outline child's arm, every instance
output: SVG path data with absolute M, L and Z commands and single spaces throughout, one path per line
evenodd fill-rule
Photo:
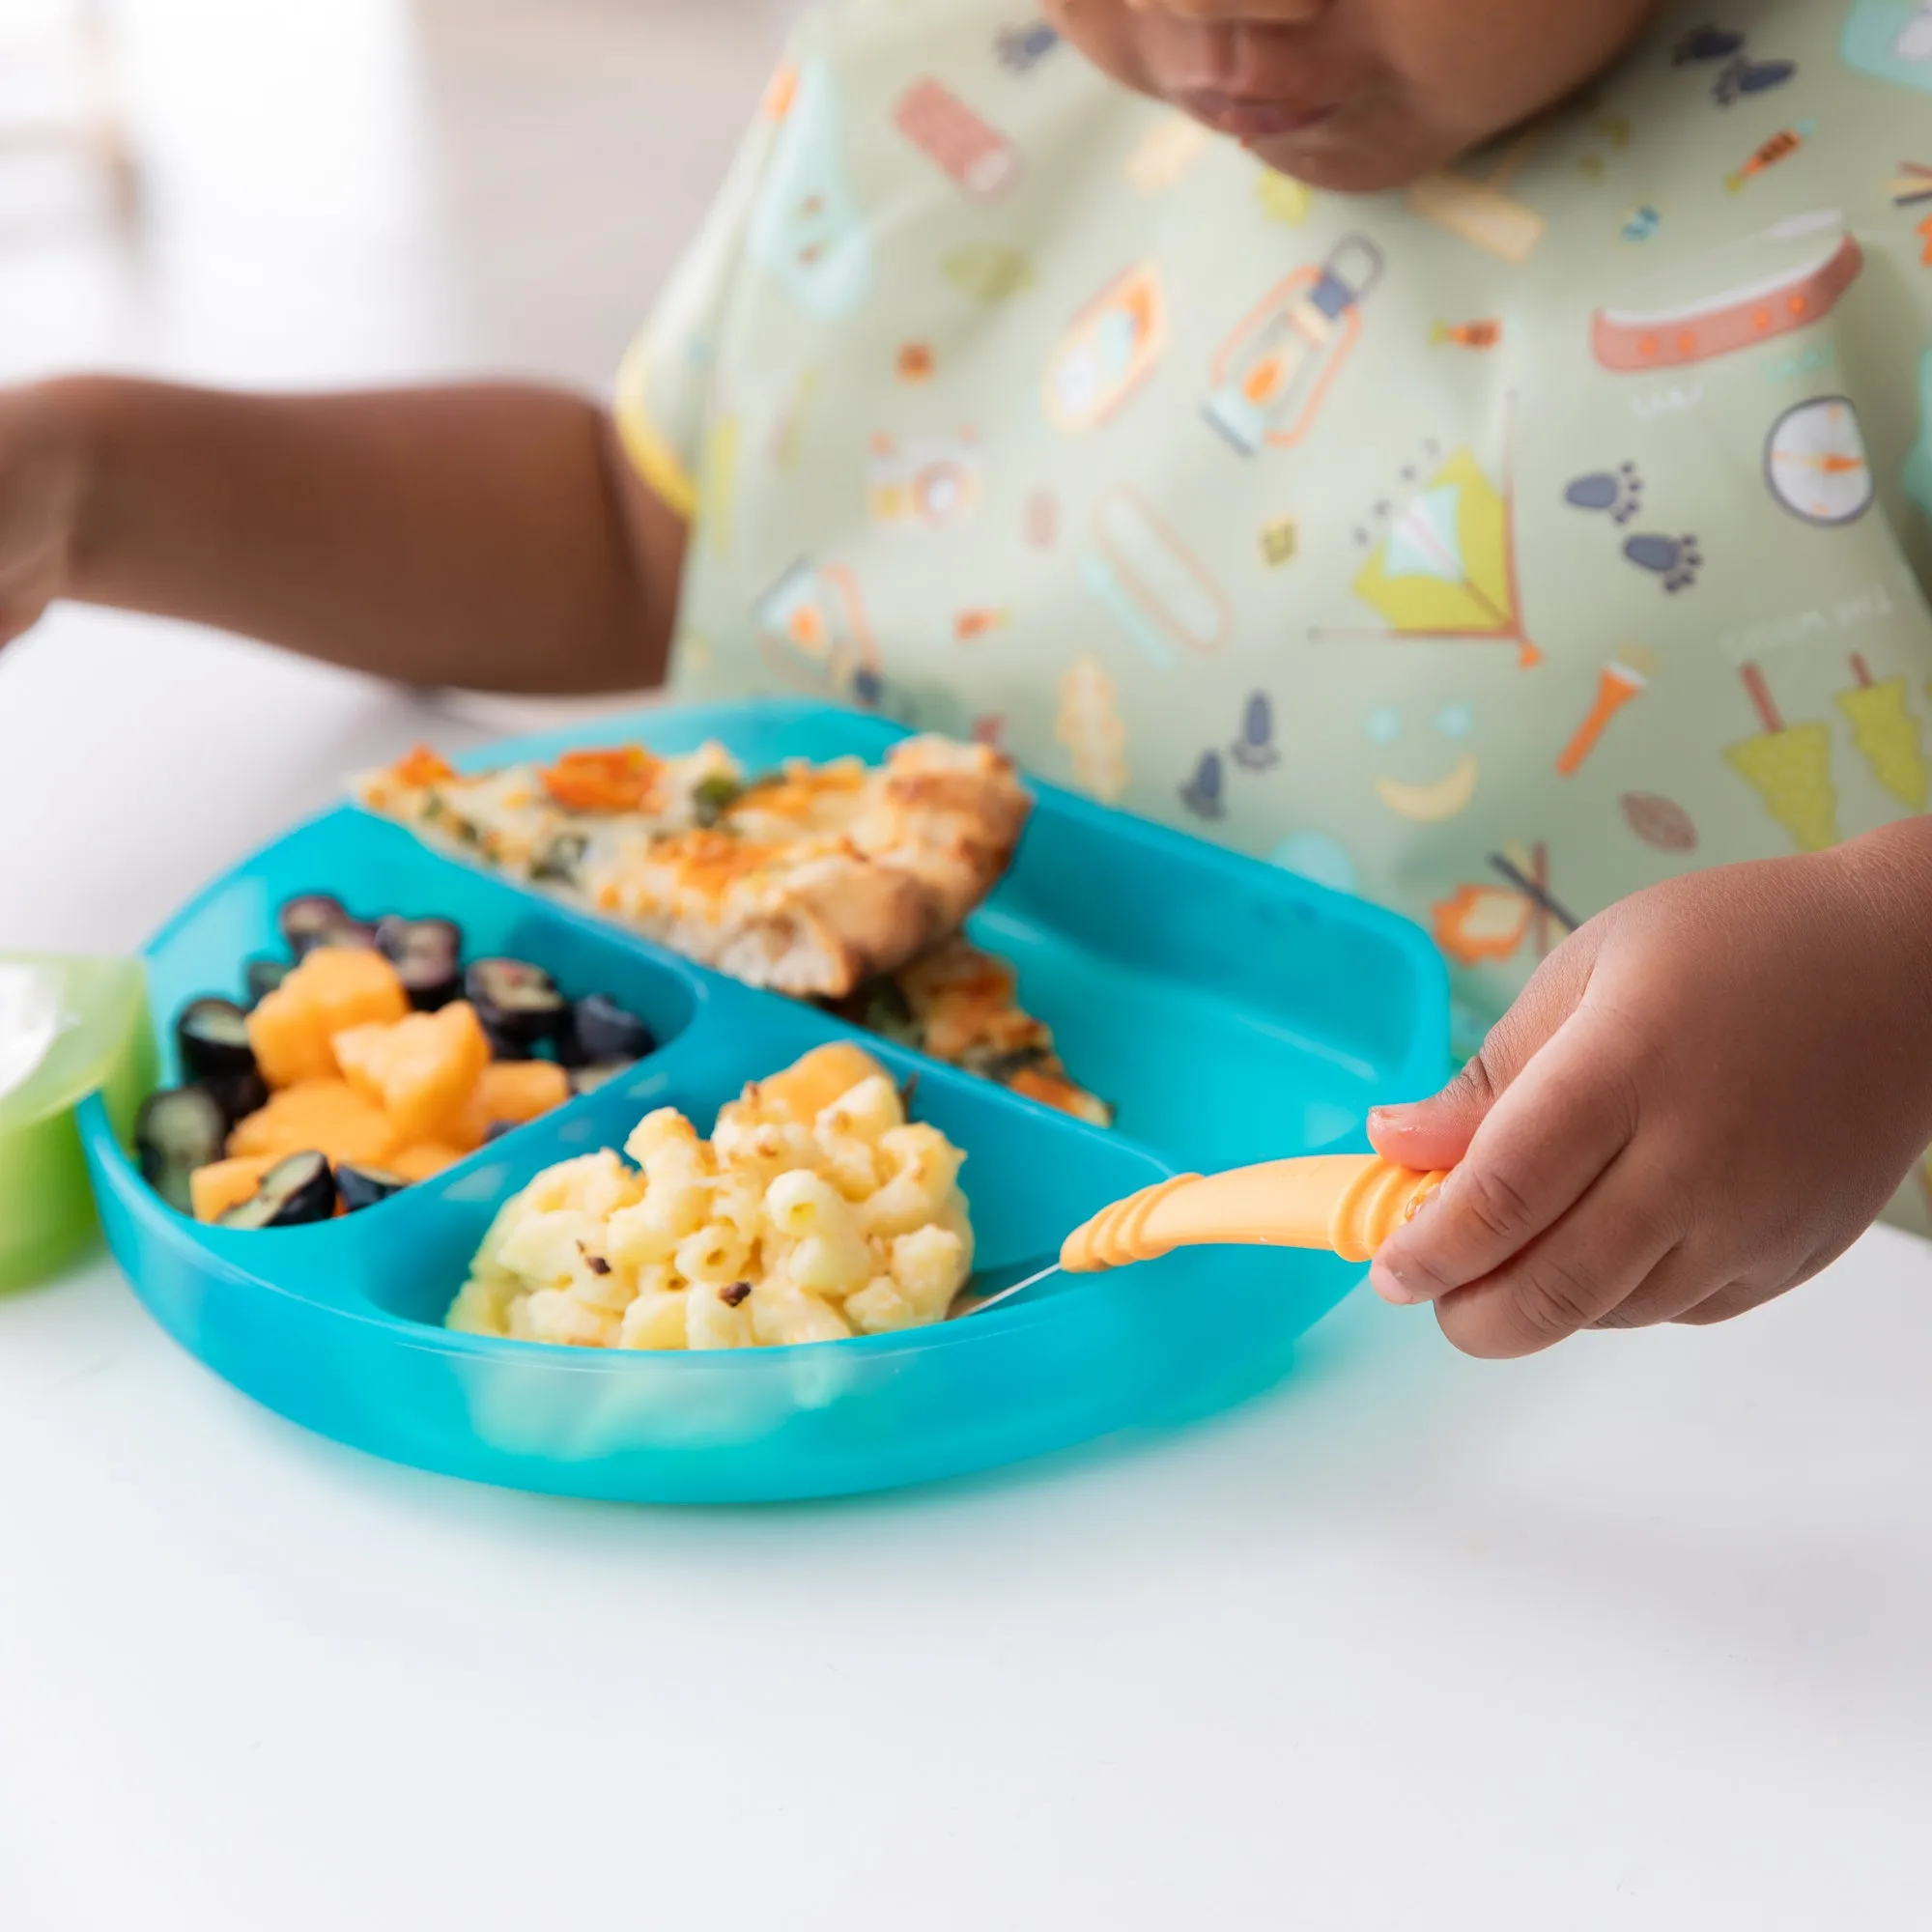
M 642 688 L 662 680 L 676 605 L 685 526 L 633 476 L 609 415 L 580 396 L 533 386 L 487 385 L 306 397 L 239 395 L 114 379 L 83 378 L 0 391 L 0 642 L 27 627 L 54 598 L 71 598 L 213 624 L 340 665 L 412 683 L 519 692 L 581 693 Z
M 1435 1099 L 1374 1117 L 1371 1136 L 1385 1157 L 1421 1170 L 1462 1162 L 1434 1201 L 1379 1250 L 1372 1279 L 1391 1301 L 1433 1301 L 1448 1338 L 1475 1355 L 1524 1355 L 1580 1328 L 1721 1320 L 1760 1304 L 1816 1273 L 1870 1224 L 1932 1140 L 1932 819 L 1908 820 L 1820 855 L 1715 868 L 1635 894 L 1586 924 L 1548 958 L 1467 1069 Z

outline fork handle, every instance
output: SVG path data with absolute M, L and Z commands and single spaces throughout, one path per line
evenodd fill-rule
M 1061 1252 L 1062 1266 L 1070 1272 L 1090 1272 L 1159 1257 L 1178 1247 L 1195 1245 L 1252 1245 L 1331 1250 L 1348 1262 L 1365 1262 L 1439 1189 L 1447 1171 L 1416 1172 L 1371 1154 L 1311 1156 L 1259 1164 L 1206 1177 L 1186 1175 L 1153 1185 L 1109 1207 L 1068 1236 Z

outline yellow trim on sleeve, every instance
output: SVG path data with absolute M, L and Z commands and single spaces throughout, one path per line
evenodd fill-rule
M 697 502 L 697 486 L 678 453 L 652 419 L 646 399 L 647 341 L 641 337 L 627 351 L 617 377 L 613 413 L 626 453 L 647 488 L 687 524 L 694 518 Z

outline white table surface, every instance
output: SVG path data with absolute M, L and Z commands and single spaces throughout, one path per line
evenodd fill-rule
M 1883 1929 L 1926 1924 L 1932 1719 L 1932 1255 L 1881 1232 L 1813 1287 L 1730 1328 L 1589 1337 L 1522 1365 L 1480 1365 L 1453 1355 L 1427 1318 L 1355 1298 L 1310 1336 L 1299 1370 L 1276 1394 L 1212 1425 L 930 1491 L 839 1505 L 729 1513 L 608 1508 L 495 1492 L 383 1464 L 301 1433 L 228 1389 L 162 1336 L 105 1261 L 0 1306 L 0 1923 L 11 1932 L 282 1932 L 623 1924 L 707 1928 L 1167 1928 Z M 403 749 L 424 719 L 397 696 L 192 633 L 68 612 L 0 667 L 0 940 L 76 949 L 130 948 L 203 879 L 328 794 L 341 770 Z

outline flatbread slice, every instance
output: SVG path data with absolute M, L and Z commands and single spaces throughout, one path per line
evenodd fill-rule
M 927 736 L 902 740 L 877 768 L 851 757 L 818 765 L 793 760 L 775 773 L 749 777 L 721 745 L 662 758 L 636 745 L 568 753 L 554 763 L 462 775 L 427 750 L 355 782 L 355 795 L 365 808 L 407 826 L 427 842 L 617 923 L 683 955 L 754 985 L 803 997 L 842 998 L 867 979 L 893 972 L 952 932 L 1005 873 L 1031 808 L 1009 759 L 990 748 Z

